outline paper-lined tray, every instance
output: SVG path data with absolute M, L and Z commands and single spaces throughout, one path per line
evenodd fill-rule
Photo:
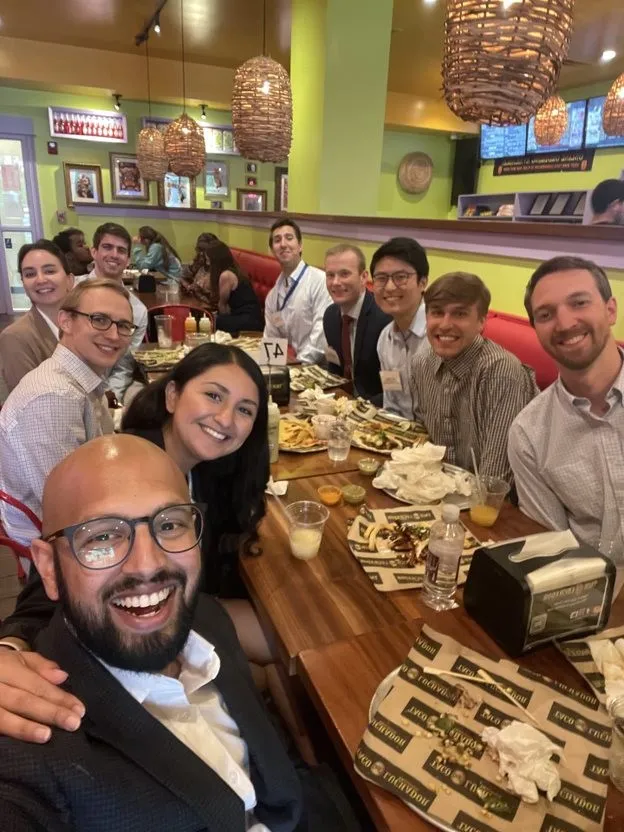
M 383 592 L 405 589 L 417 589 L 422 587 L 424 577 L 428 531 L 433 523 L 441 517 L 441 508 L 437 506 L 419 506 L 411 505 L 404 508 L 371 510 L 366 506 L 362 507 L 350 527 L 347 535 L 348 547 L 378 591 Z M 406 558 L 410 553 L 391 548 L 392 542 L 384 538 L 386 530 L 380 529 L 376 534 L 374 524 L 406 524 L 417 524 L 420 531 L 419 541 L 420 558 L 412 566 Z M 460 584 L 465 582 L 473 552 L 479 545 L 478 541 L 466 530 L 466 545 L 461 559 L 458 580 Z
M 386 455 L 391 455 L 392 451 L 423 444 L 429 439 L 423 423 L 407 420 L 391 412 L 379 409 L 362 399 L 358 399 L 346 419 L 354 425 L 354 432 L 352 442 L 354 446 L 364 450 L 368 450 Z
M 292 392 L 301 392 L 306 389 L 318 386 L 323 390 L 341 386 L 347 382 L 347 379 L 336 375 L 316 365 L 304 365 L 306 366 L 292 367 L 289 368 L 290 376 L 290 387 Z
M 402 666 L 382 683 L 389 691 L 373 715 L 355 754 L 355 768 L 361 776 L 398 796 L 427 821 L 439 829 L 495 832 L 520 829 L 524 832 L 597 832 L 603 828 L 608 778 L 608 758 L 611 735 L 609 722 L 595 697 L 529 671 L 507 661 L 494 662 L 424 625 Z M 557 764 L 562 788 L 551 804 L 543 794 L 535 805 L 526 803 L 508 789 L 497 764 L 487 751 L 480 735 L 485 727 L 501 728 L 513 720 L 527 721 L 524 715 L 497 687 L 425 673 L 425 665 L 473 676 L 482 668 L 536 718 L 540 728 L 562 752 Z
M 594 636 L 579 640 L 574 640 L 555 642 L 557 647 L 589 685 L 598 699 L 604 705 L 606 700 L 605 691 L 605 679 L 593 659 L 589 644 L 593 641 L 608 639 L 614 642 L 620 638 L 624 638 L 624 626 L 602 631 Z

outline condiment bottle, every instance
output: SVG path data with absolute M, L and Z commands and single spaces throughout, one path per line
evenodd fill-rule
M 204 313 L 203 317 L 199 321 L 199 332 L 203 334 L 210 335 L 212 331 L 212 323 L 210 318 Z
M 197 324 L 196 320 L 189 309 L 189 313 L 187 317 L 184 322 L 184 328 L 186 333 L 197 333 Z
M 280 412 L 278 406 L 269 395 L 268 408 L 268 440 L 270 455 L 270 463 L 274 463 L 278 461 L 279 451 L 279 434 Z
M 433 524 L 430 530 L 423 588 L 424 592 L 422 601 L 434 610 L 448 610 L 455 606 L 454 597 L 456 590 L 460 559 L 464 550 L 465 529 L 459 521 L 459 506 L 452 504 L 445 504 L 442 508 L 442 519 Z

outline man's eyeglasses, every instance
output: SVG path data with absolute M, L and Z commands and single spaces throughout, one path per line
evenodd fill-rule
M 411 276 L 417 276 L 417 272 L 408 272 L 400 271 L 393 273 L 384 273 L 380 272 L 373 275 L 372 279 L 374 286 L 381 288 L 385 287 L 390 279 L 397 288 L 403 288 Z
M 163 551 L 173 554 L 183 553 L 195 547 L 201 539 L 204 523 L 205 504 L 190 503 L 170 506 L 151 515 L 132 519 L 114 516 L 99 517 L 59 530 L 44 538 L 47 542 L 52 542 L 62 537 L 66 538 L 73 554 L 80 564 L 86 568 L 96 570 L 109 568 L 121 565 L 130 555 L 134 543 L 137 524 L 146 523 L 152 538 Z
M 71 314 L 80 315 L 89 319 L 92 327 L 99 331 L 106 331 L 110 329 L 113 324 L 116 325 L 119 335 L 126 337 L 133 336 L 138 327 L 132 323 L 126 320 L 114 320 L 104 313 L 85 313 L 79 310 L 70 310 Z

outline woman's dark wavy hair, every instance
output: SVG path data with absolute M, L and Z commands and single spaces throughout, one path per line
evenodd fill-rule
M 245 274 L 238 265 L 230 249 L 226 244 L 219 240 L 213 240 L 204 247 L 204 251 L 210 262 L 210 285 L 212 297 L 218 300 L 219 296 L 219 278 L 224 271 L 231 271 L 240 279 L 247 279 Z
M 212 367 L 233 364 L 240 366 L 257 386 L 259 400 L 258 412 L 250 434 L 241 447 L 227 458 L 233 461 L 225 481 L 214 475 L 214 461 L 201 462 L 194 468 L 202 485 L 201 500 L 211 507 L 226 506 L 234 509 L 238 528 L 248 549 L 257 539 L 257 526 L 266 512 L 264 491 L 270 475 L 268 437 L 268 393 L 266 383 L 259 366 L 247 353 L 237 347 L 211 343 L 196 347 L 162 379 L 148 385 L 133 400 L 122 421 L 122 431 L 162 430 L 173 416 L 166 409 L 165 392 L 168 384 L 172 381 L 180 393 L 187 383 Z M 229 494 L 222 493 L 227 480 L 232 488 Z
M 18 253 L 18 271 L 21 275 L 23 262 L 25 258 L 30 252 L 39 250 L 44 251 L 54 256 L 60 263 L 64 271 L 69 275 L 71 272 L 65 254 L 55 242 L 45 239 L 40 239 L 35 242 L 22 245 Z

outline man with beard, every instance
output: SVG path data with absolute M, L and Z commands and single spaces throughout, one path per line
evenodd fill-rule
M 51 623 L 36 637 L 35 649 L 48 659 L 48 678 L 61 667 L 69 675 L 63 687 L 87 708 L 80 726 L 81 704 L 71 698 L 76 714 L 70 731 L 57 731 L 41 745 L 0 737 L 0 813 L 3 828 L 16 832 L 125 829 L 129 832 L 181 832 L 247 830 L 259 832 L 294 830 L 301 814 L 301 794 L 297 776 L 265 712 L 229 618 L 217 601 L 198 593 L 202 508 L 190 503 L 187 482 L 171 458 L 153 444 L 136 437 L 121 435 L 99 438 L 80 447 L 50 473 L 43 495 L 43 537 L 32 544 L 33 557 L 49 597 L 60 602 Z
M 522 511 L 537 521 L 555 529 L 570 529 L 578 539 L 597 548 L 605 555 L 621 560 L 624 555 L 623 513 L 624 509 L 624 384 L 623 355 L 612 335 L 617 309 L 605 271 L 592 262 L 575 257 L 557 257 L 540 265 L 528 283 L 525 296 L 525 308 L 542 346 L 558 365 L 559 379 L 526 406 L 510 428 L 508 448 Z

